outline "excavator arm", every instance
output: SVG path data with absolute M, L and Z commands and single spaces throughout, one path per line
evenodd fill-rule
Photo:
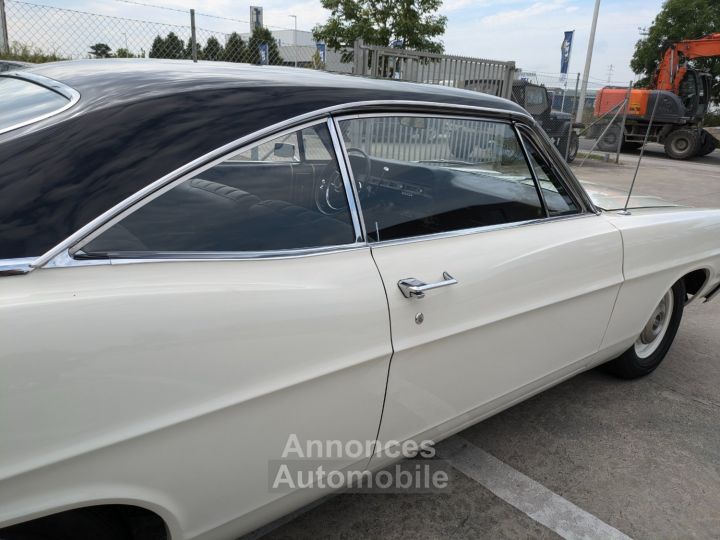
M 653 87 L 659 90 L 667 90 L 679 95 L 680 85 L 688 68 L 680 60 L 689 60 L 697 58 L 720 56 L 720 33 L 713 33 L 698 39 L 680 41 L 667 48 L 656 73 Z

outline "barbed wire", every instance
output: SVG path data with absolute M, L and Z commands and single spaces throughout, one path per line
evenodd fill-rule
M 146 7 L 161 9 L 186 14 L 190 11 L 188 9 L 177 8 L 168 6 L 163 6 L 135 0 L 108 0 L 122 3 L 138 5 Z M 203 12 L 195 11 L 196 16 L 200 16 L 222 20 L 247 24 L 251 24 L 249 20 L 247 20 L 217 15 Z M 291 28 L 274 25 L 265 25 L 266 27 L 281 30 L 295 30 Z

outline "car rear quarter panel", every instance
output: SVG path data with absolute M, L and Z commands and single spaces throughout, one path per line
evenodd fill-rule
M 24 276 L 0 277 L 0 527 L 69 508 L 108 503 L 141 505 L 162 515 L 176 539 L 207 536 L 235 521 L 223 537 L 241 534 L 288 509 L 283 494 L 270 490 L 269 460 L 279 460 L 289 434 L 296 433 L 300 440 L 372 440 L 377 433 L 391 348 L 387 305 L 380 280 L 367 248 L 303 258 L 233 261 L 169 262 L 39 269 Z
M 634 341 L 663 295 L 678 280 L 694 270 L 706 270 L 708 278 L 696 297 L 700 297 L 720 280 L 720 210 L 712 209 L 665 208 L 631 210 L 628 216 L 613 211 L 602 215 L 622 232 L 624 247 L 624 260 L 623 269 L 625 281 L 621 288 L 603 344 L 604 349 L 623 342 L 628 343 Z

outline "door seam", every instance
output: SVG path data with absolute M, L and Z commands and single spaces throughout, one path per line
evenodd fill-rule
M 376 269 L 382 285 L 385 296 L 388 318 L 391 353 L 388 363 L 384 393 L 380 417 L 371 455 L 368 458 L 365 468 L 367 470 L 376 452 L 386 405 L 390 374 L 395 351 L 393 339 L 392 323 L 392 319 L 390 307 L 390 302 L 386 285 L 378 265 L 375 259 L 372 246 L 368 246 L 371 258 Z

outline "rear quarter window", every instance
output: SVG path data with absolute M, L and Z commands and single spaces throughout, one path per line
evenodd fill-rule
M 70 100 L 61 94 L 41 85 L 22 79 L 12 77 L 2 76 L 0 80 L 0 133 L 31 122 L 58 111 L 67 106 Z

